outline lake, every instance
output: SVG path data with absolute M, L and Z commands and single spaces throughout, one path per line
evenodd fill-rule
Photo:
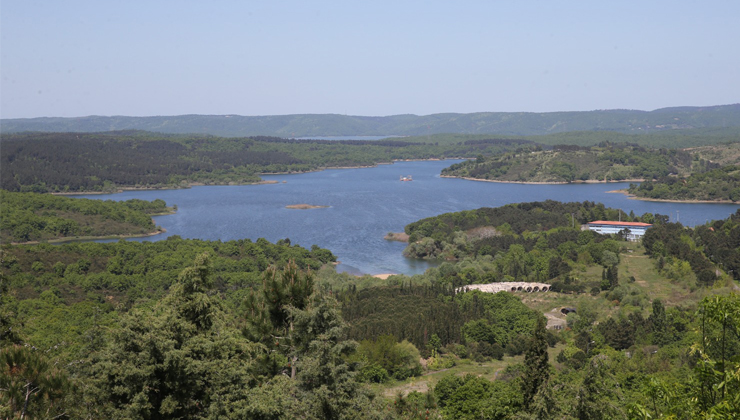
M 443 213 L 487 207 L 496 207 L 511 203 L 551 199 L 561 201 L 593 201 L 640 215 L 646 212 L 669 215 L 670 220 L 692 226 L 716 219 L 725 219 L 740 207 L 733 204 L 669 203 L 632 200 L 622 194 L 606 192 L 628 187 L 627 183 L 593 184 L 533 185 L 481 182 L 439 177 L 440 170 L 460 160 L 400 162 L 371 168 L 337 169 L 294 175 L 265 175 L 264 180 L 279 181 L 275 184 L 235 186 L 201 186 L 179 190 L 131 191 L 118 194 L 77 196 L 88 198 L 122 200 L 137 198 L 146 200 L 163 199 L 170 205 L 178 205 L 177 214 L 155 217 L 156 222 L 168 231 L 163 234 L 138 240 L 160 240 L 172 235 L 209 240 L 257 239 L 262 237 L 272 242 L 287 238 L 293 243 L 309 248 L 314 244 L 332 251 L 341 263 L 336 269 L 357 274 L 401 273 L 410 275 L 423 272 L 436 263 L 406 259 L 402 255 L 405 244 L 382 239 L 389 232 L 401 232 L 406 224 Z M 310 210 L 285 209 L 287 205 L 304 204 L 330 206 Z M 399 177 L 408 175 L 413 177 L 413 182 L 400 182 Z

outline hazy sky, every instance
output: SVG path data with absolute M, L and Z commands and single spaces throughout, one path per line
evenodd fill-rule
M 9 118 L 46 116 L 223 114 L 262 115 L 321 113 L 380 116 L 408 113 L 422 115 L 445 112 L 522 111 L 534 112 L 626 108 L 648 110 L 672 106 L 740 103 L 740 0 L 662 1 L 640 0 L 602 1 L 528 0 L 444 1 L 280 1 L 159 1 L 2 0 L 0 7 L 1 54 L 0 117 Z

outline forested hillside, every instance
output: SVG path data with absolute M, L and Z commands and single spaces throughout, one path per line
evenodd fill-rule
M 601 110 L 585 112 L 552 112 L 548 113 L 506 112 L 487 112 L 464 114 L 447 113 L 423 116 L 411 115 L 399 115 L 380 117 L 371 117 L 328 114 L 313 114 L 270 116 L 209 115 L 159 116 L 155 117 L 95 116 L 67 118 L 2 119 L 4 133 L 31 131 L 58 132 L 97 132 L 123 130 L 141 130 L 185 134 L 208 134 L 229 137 L 257 136 L 262 135 L 286 137 L 328 136 L 427 135 L 441 133 L 535 135 L 576 131 L 607 131 L 639 133 L 708 127 L 740 127 L 740 104 L 706 107 L 680 107 L 659 109 L 654 111 L 624 110 Z
M 740 301 L 727 274 L 738 276 L 740 257 L 740 214 L 693 229 L 666 222 L 662 216 L 642 215 L 654 223 L 643 245 L 580 230 L 572 224 L 619 215 L 599 204 L 542 202 L 443 215 L 411 224 L 408 233 L 455 246 L 456 258 L 415 277 L 393 276 L 386 281 L 335 273 L 332 253 L 317 247 L 307 250 L 284 241 L 198 241 L 173 237 L 154 243 L 132 242 L 2 246 L 0 277 L 0 415 L 10 418 L 241 418 L 376 419 L 575 418 L 579 419 L 622 418 L 732 419 L 740 409 L 740 336 Z M 540 279 L 544 275 L 555 291 L 535 294 L 453 292 L 455 286 L 491 281 Z M 555 313 L 561 317 L 563 330 L 545 330 Z M 562 306 L 574 307 L 575 313 L 560 315 Z
M 655 179 L 673 174 L 686 175 L 693 171 L 705 170 L 711 167 L 711 163 L 704 161 L 693 162 L 692 156 L 688 152 L 672 149 L 650 149 L 634 145 L 605 143 L 597 146 L 585 147 L 566 145 L 557 145 L 551 150 L 520 151 L 491 157 L 481 156 L 477 159 L 456 164 L 444 170 L 441 174 L 448 176 L 500 181 L 529 182 L 617 181 L 627 179 Z
M 156 227 L 150 216 L 174 212 L 174 208 L 168 207 L 163 200 L 155 200 L 151 202 L 135 199 L 120 202 L 83 199 L 78 199 L 33 193 L 17 193 L 0 190 L 0 243 L 15 242 L 40 241 L 79 237 L 131 236 L 159 233 L 160 229 Z
M 369 166 L 398 159 L 426 159 L 495 154 L 507 150 L 513 150 L 531 141 L 510 139 L 487 139 L 449 144 L 425 144 L 400 140 L 366 141 L 314 141 L 259 137 L 230 139 L 207 136 L 178 136 L 139 132 L 120 132 L 101 134 L 46 133 L 3 135 L 0 162 L 0 186 L 10 191 L 56 192 L 81 191 L 115 191 L 119 188 L 169 188 L 187 186 L 193 183 L 216 184 L 240 184 L 258 182 L 260 173 L 301 172 L 329 167 Z

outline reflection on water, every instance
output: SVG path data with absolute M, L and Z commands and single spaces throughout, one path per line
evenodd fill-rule
M 508 203 L 546 200 L 602 202 L 607 206 L 638 214 L 648 212 L 668 215 L 673 222 L 679 214 L 681 223 L 691 226 L 715 219 L 723 219 L 737 210 L 738 204 L 696 204 L 651 202 L 628 199 L 624 194 L 606 193 L 612 190 L 626 188 L 629 184 L 533 185 L 480 182 L 438 177 L 441 169 L 457 161 L 402 162 L 370 168 L 329 170 L 297 175 L 279 175 L 263 176 L 268 180 L 280 181 L 276 184 L 241 186 L 205 186 L 182 190 L 134 191 L 111 195 L 91 195 L 86 198 L 122 200 L 133 198 L 152 200 L 159 198 L 179 207 L 177 214 L 155 217 L 156 223 L 167 229 L 167 233 L 137 240 L 161 240 L 171 235 L 210 240 L 256 239 L 263 237 L 272 242 L 289 237 L 292 243 L 309 248 L 314 244 L 331 250 L 342 263 L 336 269 L 359 274 L 401 273 L 410 274 L 422 273 L 434 263 L 404 259 L 401 253 L 406 244 L 382 239 L 389 232 L 401 232 L 406 224 L 423 218 L 449 212 L 487 207 L 497 207 Z M 310 204 L 330 207 L 308 210 L 285 209 L 290 204 Z M 400 175 L 413 175 L 413 182 L 399 182 Z

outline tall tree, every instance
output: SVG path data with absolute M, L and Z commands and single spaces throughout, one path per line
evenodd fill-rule
M 261 356 L 261 365 L 264 369 L 264 376 L 269 377 L 279 373 L 284 369 L 290 366 L 290 377 L 295 380 L 297 355 L 293 323 L 292 310 L 302 310 L 306 308 L 309 302 L 309 298 L 314 291 L 313 277 L 311 273 L 301 273 L 296 264 L 291 260 L 280 272 L 274 266 L 265 271 L 263 275 L 263 286 L 261 290 L 248 296 L 245 304 L 247 308 L 246 325 L 242 333 L 250 340 L 264 344 L 267 351 Z
M 539 317 L 525 357 L 525 367 L 522 384 L 523 403 L 525 410 L 529 408 L 535 396 L 543 385 L 547 382 L 550 376 L 550 370 L 549 357 L 547 351 L 548 346 L 546 338 L 546 322 L 544 317 Z

